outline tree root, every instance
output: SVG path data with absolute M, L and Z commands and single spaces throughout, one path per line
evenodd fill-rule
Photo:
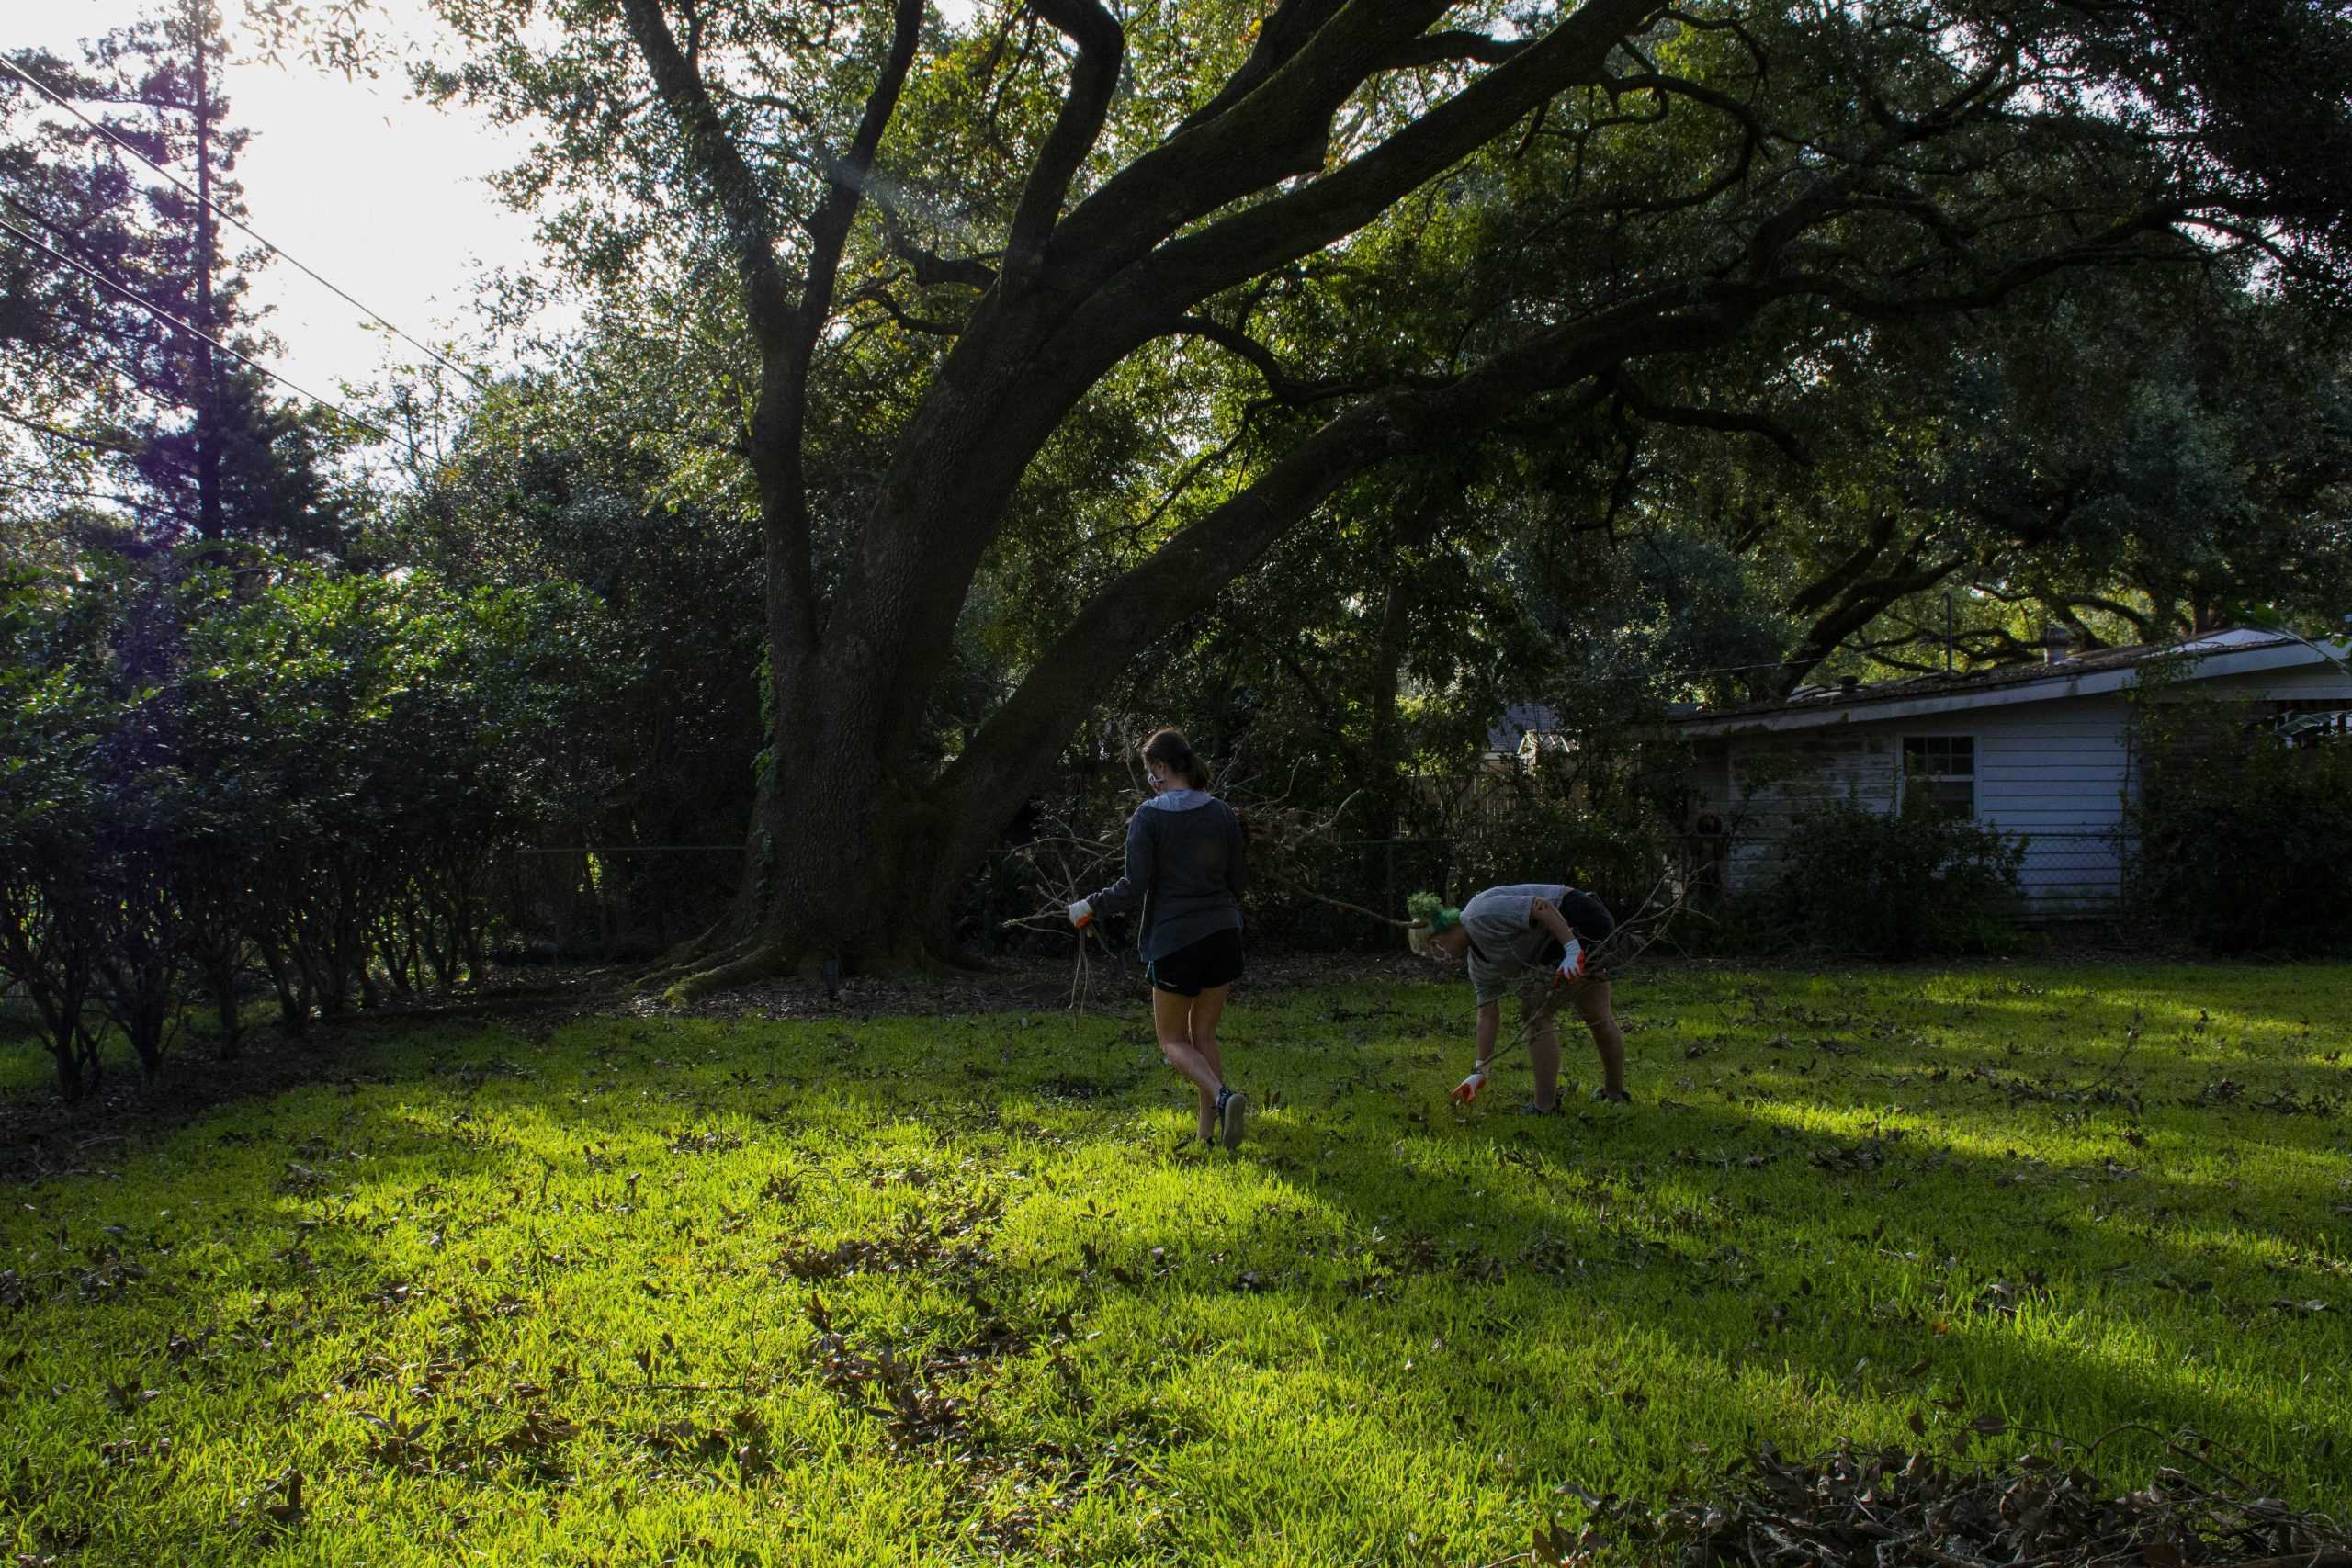
M 662 992 L 662 1002 L 671 1006 L 682 1006 L 710 992 L 773 977 L 790 967 L 790 955 L 782 945 L 769 941 L 739 945 L 713 965 L 683 975 Z
M 707 964 L 715 950 L 727 945 L 727 933 L 737 927 L 736 917 L 731 912 L 719 918 L 697 935 L 673 946 L 636 976 L 632 985 L 640 991 L 649 991 L 687 975 Z M 731 945 L 738 950 L 745 945 L 740 941 Z

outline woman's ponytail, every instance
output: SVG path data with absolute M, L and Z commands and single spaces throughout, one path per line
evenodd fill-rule
M 1171 728 L 1162 728 L 1150 736 L 1141 749 L 1141 754 L 1148 762 L 1155 762 L 1183 777 L 1190 788 L 1204 790 L 1210 786 L 1210 771 L 1182 733 Z

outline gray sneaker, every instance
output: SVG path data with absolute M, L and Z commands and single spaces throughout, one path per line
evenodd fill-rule
M 1523 1116 L 1544 1117 L 1566 1115 L 1565 1104 L 1556 1100 L 1552 1107 L 1541 1107 L 1531 1100 L 1520 1106 L 1518 1113 Z
M 1249 1108 L 1247 1097 L 1239 1091 L 1227 1090 L 1220 1102 L 1219 1111 L 1224 1146 L 1229 1151 L 1238 1148 L 1244 1139 Z
M 1629 1092 L 1623 1089 L 1612 1091 L 1603 1088 L 1595 1090 L 1593 1098 L 1599 1101 L 1630 1105 L 1633 1101 Z

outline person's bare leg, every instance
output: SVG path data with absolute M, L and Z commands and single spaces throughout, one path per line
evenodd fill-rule
M 1221 1053 L 1216 1032 L 1229 993 L 1228 985 L 1206 988 L 1193 1002 L 1190 1016 L 1191 1023 L 1190 1042 L 1196 1054 L 1216 1076 L 1224 1088 Z M 1210 1098 L 1209 1124 L 1217 1128 L 1227 1149 L 1237 1148 L 1244 1139 L 1250 1107 L 1246 1096 L 1229 1090 L 1221 1111 L 1214 1096 Z
M 1594 977 L 1577 984 L 1572 999 L 1592 1035 L 1602 1070 L 1604 1093 L 1613 1096 L 1625 1093 L 1623 1036 L 1611 1010 L 1610 981 Z
M 1222 1082 L 1216 1067 L 1207 1063 L 1191 1043 L 1191 1017 L 1196 999 L 1156 989 L 1152 993 L 1155 1032 L 1163 1057 L 1172 1068 L 1193 1082 L 1214 1107 L 1216 1094 Z
M 1549 1110 L 1557 1105 L 1561 1049 L 1555 1023 L 1550 1016 L 1544 1016 L 1529 1030 L 1528 1054 L 1532 1077 L 1533 1104 L 1540 1110 Z M 1549 1000 L 1545 987 L 1530 987 L 1521 992 L 1521 1021 L 1540 1015 Z
M 1220 1128 L 1214 1090 L 1196 1084 L 1197 1109 L 1196 1130 L 1201 1141 L 1213 1143 L 1216 1140 Z M 1195 1052 L 1221 1079 L 1221 1064 L 1216 1060 L 1213 1053 L 1201 1053 L 1195 1045 Z
M 1227 986 L 1206 989 L 1198 997 L 1192 999 L 1188 1026 L 1189 1043 L 1222 1085 L 1223 1074 L 1221 1054 L 1216 1032 L 1230 989 Z M 1200 1126 L 1203 1138 L 1214 1138 L 1218 1129 L 1215 1092 L 1204 1088 L 1200 1092 Z

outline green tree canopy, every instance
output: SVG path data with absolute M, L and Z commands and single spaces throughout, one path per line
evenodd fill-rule
M 538 150 L 511 178 L 568 277 L 605 291 L 680 300 L 670 354 L 723 408 L 757 503 L 771 755 L 737 938 L 693 956 L 699 985 L 830 951 L 882 962 L 944 949 L 947 895 L 1138 649 L 1158 646 L 1289 546 L 1393 466 L 1504 448 L 1543 517 L 1634 532 L 1663 505 L 1634 436 L 1765 445 L 1870 495 L 1898 479 L 1903 518 L 1875 553 L 1873 512 L 1773 548 L 1807 568 L 1815 623 L 1857 582 L 1933 585 L 1984 551 L 1933 531 L 1984 525 L 1915 479 L 1950 483 L 1966 456 L 1935 451 L 1939 398 L 1997 406 L 2001 392 L 1905 383 L 1939 333 L 2096 275 L 2261 267 L 2280 289 L 2335 288 L 2345 262 L 2347 17 L 2305 1 L 1759 6 L 1288 0 L 1266 8 L 1198 0 L 1109 10 L 1091 0 L 983 6 L 959 26 L 911 1 L 577 0 L 551 15 L 520 0 L 444 0 L 458 50 L 427 80 L 538 130 Z M 935 751 L 943 691 L 961 680 L 956 628 L 1012 583 L 1035 595 L 1001 625 L 1002 692 Z M 1821 416 L 1850 429 L 1818 453 L 1786 412 L 1852 363 L 1879 389 Z M 1706 498 L 1736 528 L 1770 522 L 1720 484 Z M 1735 563 L 1758 548 L 1735 531 L 1707 547 Z M 1873 439 L 1919 470 L 1880 478 Z

